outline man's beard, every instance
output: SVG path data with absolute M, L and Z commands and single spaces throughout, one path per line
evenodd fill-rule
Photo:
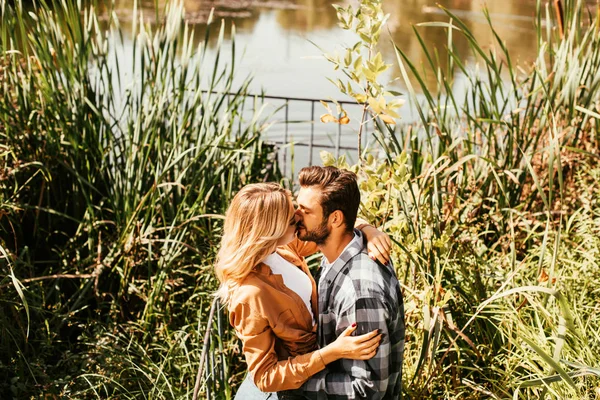
M 325 218 L 320 225 L 316 229 L 309 231 L 303 224 L 297 224 L 305 230 L 303 235 L 300 230 L 297 230 L 297 236 L 300 240 L 313 242 L 319 245 L 323 245 L 326 241 L 330 235 L 331 231 L 327 228 L 327 221 Z

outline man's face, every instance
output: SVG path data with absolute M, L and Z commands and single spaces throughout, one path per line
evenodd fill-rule
M 299 192 L 297 198 L 298 207 L 296 211 L 299 220 L 297 224 L 297 235 L 300 240 L 314 242 L 319 245 L 324 244 L 331 232 L 328 224 L 328 220 L 323 218 L 323 210 L 320 204 L 321 192 L 317 187 L 302 187 Z

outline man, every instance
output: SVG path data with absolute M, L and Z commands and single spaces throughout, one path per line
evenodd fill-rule
M 304 396 L 310 399 L 342 398 L 347 399 L 399 399 L 401 395 L 401 377 L 405 330 L 403 302 L 398 281 L 390 262 L 385 265 L 371 259 L 366 251 L 360 231 L 353 229 L 360 203 L 360 194 L 354 173 L 332 167 L 307 167 L 300 171 L 299 179 L 301 188 L 297 197 L 298 237 L 302 240 L 315 242 L 324 255 L 318 280 L 318 342 L 321 347 L 333 342 L 344 329 L 352 324 L 357 323 L 356 335 L 379 329 L 383 335 L 382 340 L 375 357 L 367 361 L 360 361 L 343 359 L 331 364 L 323 371 L 314 376 L 301 387 Z

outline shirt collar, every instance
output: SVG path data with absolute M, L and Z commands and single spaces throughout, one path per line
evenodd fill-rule
M 330 263 L 328 262 L 326 257 L 324 256 L 322 257 L 321 266 L 324 268 L 328 268 L 334 264 L 342 255 L 345 252 L 352 246 L 356 246 L 358 241 L 362 243 L 362 239 L 357 235 L 357 231 L 353 231 L 353 239 L 351 240 L 340 254 L 337 259 Z
M 338 258 L 331 263 L 328 263 L 326 257 L 323 256 L 321 264 L 322 271 L 320 275 L 321 277 L 320 282 L 326 278 L 332 280 L 342 267 L 354 256 L 362 251 L 363 247 L 363 237 L 362 232 L 354 228 L 354 234 L 353 238 L 339 255 Z

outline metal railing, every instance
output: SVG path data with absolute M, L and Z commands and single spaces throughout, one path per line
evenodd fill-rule
M 362 117 L 362 105 L 351 101 L 296 97 L 273 96 L 262 94 L 253 94 L 247 93 L 246 97 L 259 99 L 272 106 L 272 114 L 269 120 L 273 123 L 263 137 L 265 140 L 278 146 L 281 150 L 279 157 L 283 175 L 289 178 L 291 171 L 290 166 L 293 165 L 299 168 L 312 165 L 318 160 L 318 150 L 327 150 L 333 153 L 336 158 L 343 154 L 347 155 L 351 161 L 356 161 L 358 154 L 357 134 L 353 129 L 357 124 L 344 125 L 335 123 L 321 123 L 320 115 L 326 112 L 320 101 L 330 104 L 338 103 L 346 110 L 352 123 Z M 369 134 L 362 134 L 362 148 L 372 145 L 376 142 L 370 140 Z M 364 132 L 372 132 L 374 123 L 370 122 L 366 126 Z M 228 95 L 235 96 L 240 95 L 235 93 L 227 93 Z M 317 111 L 322 108 L 322 113 Z

